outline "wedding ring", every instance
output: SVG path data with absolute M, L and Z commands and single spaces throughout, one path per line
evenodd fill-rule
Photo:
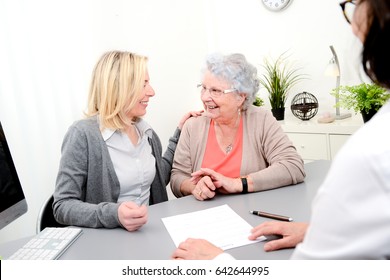
M 199 197 L 200 196 L 202 195 L 202 191 L 201 189 L 198 193 Z

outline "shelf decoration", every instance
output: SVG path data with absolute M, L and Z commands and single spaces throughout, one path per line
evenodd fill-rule
M 293 97 L 291 104 L 291 108 L 293 115 L 302 120 L 309 120 L 315 116 L 317 114 L 319 105 L 318 102 L 317 98 L 312 94 L 307 92 L 301 92 L 303 93 L 299 93 Z

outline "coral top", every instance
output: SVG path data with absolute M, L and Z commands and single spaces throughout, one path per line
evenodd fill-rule
M 202 163 L 202 168 L 207 168 L 212 169 L 217 172 L 223 175 L 228 177 L 235 178 L 240 176 L 243 149 L 243 122 L 241 117 L 236 137 L 231 150 L 227 155 L 220 147 L 218 143 L 215 131 L 215 124 L 213 120 L 211 120 L 207 141 L 204 157 Z

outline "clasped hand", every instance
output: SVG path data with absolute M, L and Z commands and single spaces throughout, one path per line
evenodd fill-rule
M 196 199 L 200 200 L 204 200 L 213 198 L 217 192 L 227 194 L 240 192 L 241 183 L 239 179 L 235 178 L 230 178 L 223 175 L 211 169 L 206 168 L 202 168 L 197 171 L 192 173 L 190 181 L 196 186 L 192 191 L 192 193 Z
M 118 218 L 121 224 L 126 230 L 130 231 L 134 231 L 138 229 L 143 226 L 147 222 L 148 214 L 147 207 L 144 205 L 139 206 L 135 203 L 131 201 L 127 201 L 122 203 L 121 203 L 118 209 Z

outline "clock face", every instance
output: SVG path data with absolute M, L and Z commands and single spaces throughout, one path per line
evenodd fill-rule
M 261 0 L 265 7 L 272 11 L 279 11 L 285 8 L 292 0 Z

